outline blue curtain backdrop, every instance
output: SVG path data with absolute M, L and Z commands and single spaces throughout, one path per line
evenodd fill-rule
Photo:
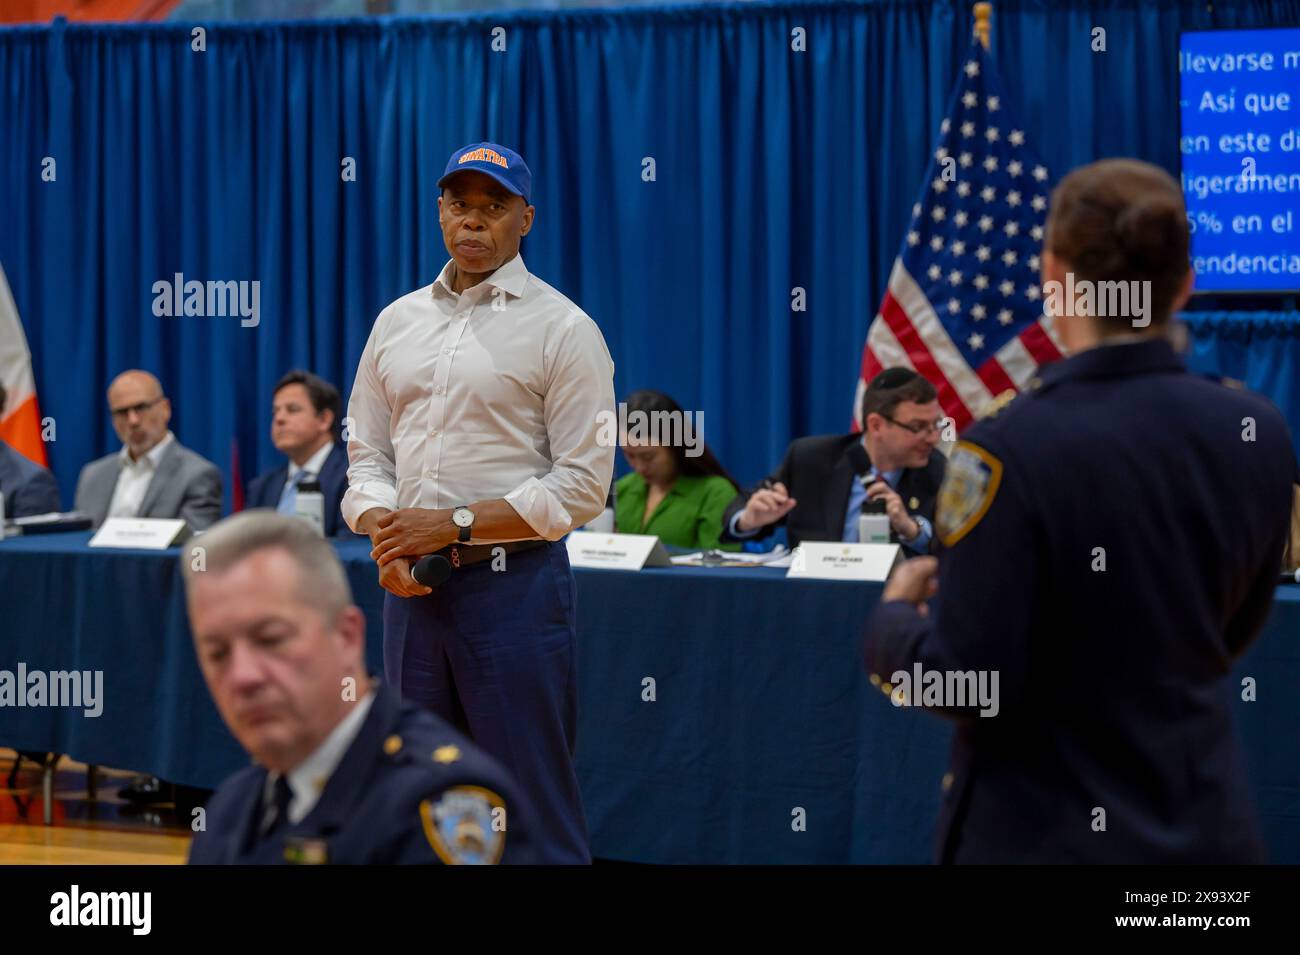
M 971 28 L 969 2 L 887 2 L 723 5 L 423 19 L 208 25 L 205 52 L 193 51 L 189 24 L 76 26 L 0 29 L 0 253 L 30 338 L 42 410 L 57 420 L 51 458 L 68 506 L 81 464 L 118 446 L 104 402 L 109 378 L 132 365 L 157 371 L 173 401 L 179 438 L 228 470 L 232 438 L 239 439 L 244 479 L 277 462 L 268 434 L 272 384 L 286 368 L 306 365 L 347 388 L 374 315 L 394 297 L 431 281 L 446 258 L 436 223 L 435 182 L 452 148 L 485 137 L 517 146 L 533 166 L 538 220 L 523 249 L 528 266 L 571 296 L 600 323 L 618 367 L 617 392 L 659 387 L 705 415 L 705 436 L 744 481 L 766 472 L 794 435 L 846 428 L 861 347 L 896 252 Z M 1026 129 L 1056 174 L 1102 155 L 1135 155 L 1177 171 L 1177 42 L 1180 29 L 1300 25 L 1300 0 L 1055 2 L 1009 0 L 996 4 L 992 47 Z M 1300 422 L 1297 326 L 1290 314 L 1195 316 L 1194 364 L 1247 379 Z M 261 324 L 245 329 L 237 318 L 154 317 L 152 284 L 178 273 L 191 280 L 259 280 Z M 1092 27 L 1107 29 L 1108 53 L 1090 52 Z M 791 312 L 793 287 L 806 289 L 807 312 Z M 807 52 L 791 51 L 794 28 L 806 30 Z M 341 181 L 344 157 L 355 159 L 356 182 Z M 43 158 L 54 159 L 55 180 L 42 181 Z M 655 181 L 642 178 L 647 158 L 655 160 Z

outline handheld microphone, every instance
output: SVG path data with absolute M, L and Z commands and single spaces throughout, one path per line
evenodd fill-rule
M 419 559 L 413 567 L 411 573 L 414 580 L 421 585 L 432 588 L 436 588 L 446 581 L 451 573 L 453 567 L 447 558 L 437 554 L 430 554 Z
M 1281 571 L 1279 582 L 1283 583 L 1300 584 L 1300 567 L 1294 571 Z
M 891 525 L 887 513 L 886 501 L 882 498 L 863 500 L 858 520 L 858 540 L 862 543 L 889 543 L 891 536 Z M 857 442 L 850 450 L 849 457 L 857 475 L 857 479 L 865 490 L 874 480 L 883 480 L 876 472 L 860 442 Z

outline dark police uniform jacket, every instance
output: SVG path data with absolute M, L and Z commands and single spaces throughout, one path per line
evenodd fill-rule
M 1286 421 L 1263 397 L 1190 375 L 1165 340 L 1098 346 L 1043 369 L 1039 383 L 994 417 L 975 424 L 953 450 L 938 506 L 936 534 L 942 540 L 938 593 L 926 618 L 905 600 L 880 605 L 868 625 L 865 662 L 874 682 L 900 702 L 889 681 L 906 682 L 897 671 L 999 671 L 998 715 L 985 718 L 969 707 L 947 713 L 958 721 L 938 826 L 938 859 L 959 862 L 1254 862 L 1264 858 L 1231 711 L 1245 703 L 1225 675 L 1262 627 L 1270 608 L 1288 524 L 1295 461 Z
M 803 541 L 840 541 L 843 535 L 850 490 L 857 475 L 870 470 L 870 461 L 862 448 L 862 434 L 803 437 L 791 442 L 779 469 L 767 479 L 772 483 L 781 482 L 798 504 L 781 520 L 762 528 L 753 536 L 737 537 L 730 532 L 733 517 L 744 509 L 753 490 L 737 495 L 724 512 L 722 539 L 728 542 L 763 539 L 784 523 L 791 549 Z M 910 513 L 924 516 L 933 526 L 936 498 L 945 468 L 945 457 L 936 449 L 925 467 L 904 469 L 895 488 Z M 891 531 L 891 540 L 898 541 L 897 534 Z
M 512 781 L 498 763 L 434 715 L 400 698 L 395 691 L 381 684 L 355 738 L 329 779 L 315 807 L 298 823 L 281 826 L 268 837 L 259 835 L 264 814 L 267 771 L 258 765 L 243 769 L 223 783 L 206 805 L 205 830 L 195 834 L 189 858 L 191 864 L 379 864 L 532 863 L 532 842 L 528 833 L 529 813 Z

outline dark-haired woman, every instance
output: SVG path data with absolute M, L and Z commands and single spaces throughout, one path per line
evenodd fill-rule
M 618 532 L 657 535 L 665 544 L 687 548 L 738 550 L 738 544 L 720 545 L 722 514 L 737 492 L 735 484 L 680 407 L 671 397 L 657 391 L 643 390 L 631 394 L 626 401 L 628 429 L 620 438 L 627 463 L 635 470 L 615 483 L 615 521 Z
M 1268 400 L 1189 374 L 1164 333 L 1192 287 L 1186 214 L 1179 186 L 1163 169 L 1131 160 L 1107 160 L 1067 175 L 1053 193 L 1042 259 L 1045 300 L 1069 357 L 1041 370 L 1039 382 L 993 417 L 975 424 L 953 450 L 937 506 L 935 529 L 944 548 L 938 561 L 922 557 L 897 568 L 868 627 L 867 664 L 872 682 L 898 702 L 934 707 L 959 721 L 937 829 L 940 861 L 1071 863 L 1238 863 L 1265 859 L 1233 719 L 1228 673 L 1266 622 L 1288 526 L 1295 461 L 1286 421 Z

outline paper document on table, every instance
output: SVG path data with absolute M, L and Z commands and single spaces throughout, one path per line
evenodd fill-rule
M 738 552 L 730 552 L 714 550 L 675 555 L 671 559 L 674 565 L 683 566 L 711 566 L 734 567 L 763 566 L 784 568 L 789 566 L 792 554 L 779 544 L 773 551 L 762 553 Z
M 23 526 L 42 523 L 48 523 L 57 521 L 63 518 L 63 512 L 51 512 L 23 517 L 13 518 L 12 521 L 16 526 Z

